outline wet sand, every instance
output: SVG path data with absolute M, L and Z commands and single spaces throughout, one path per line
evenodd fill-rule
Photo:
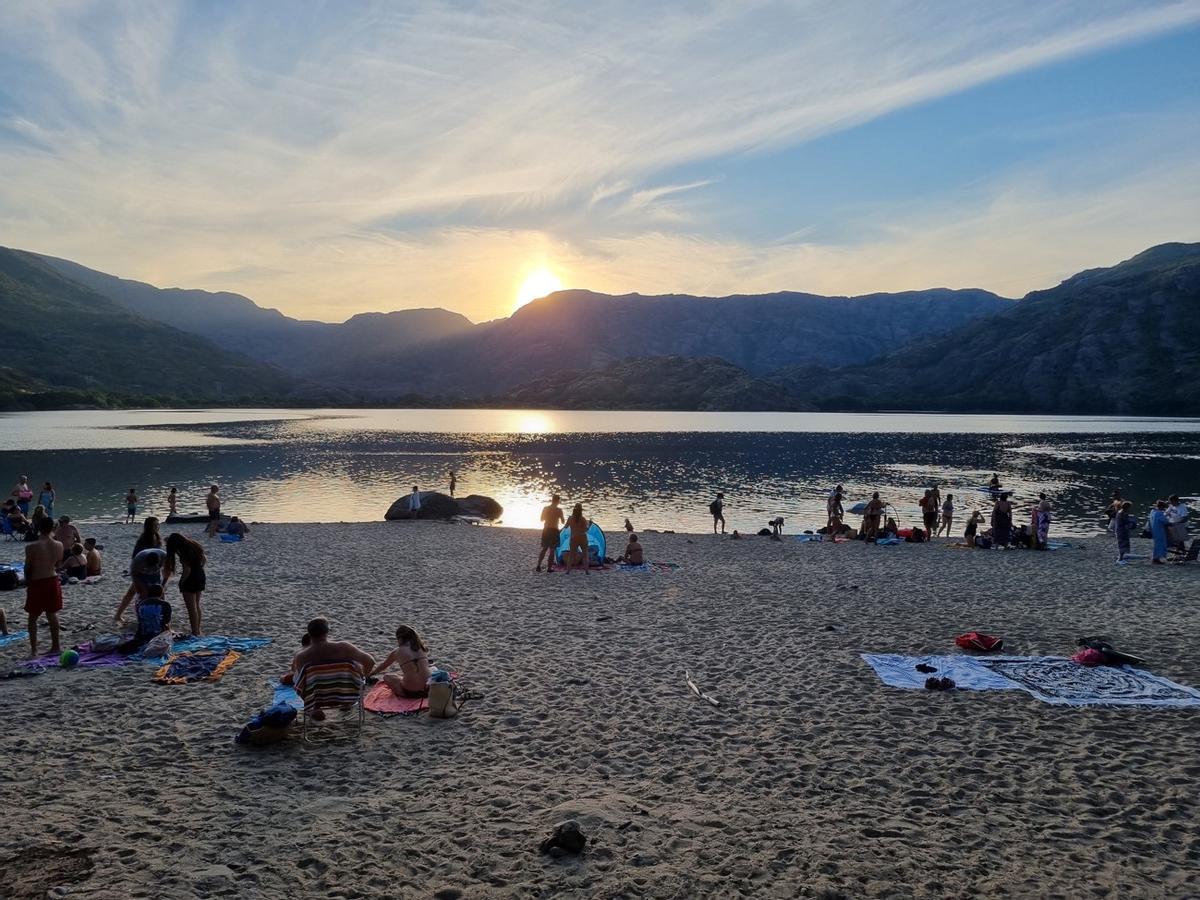
M 1010 654 L 1071 654 L 1076 636 L 1096 633 L 1147 658 L 1154 673 L 1200 685 L 1200 568 L 1115 567 L 1112 542 L 1096 539 L 1057 553 L 954 551 L 936 544 L 877 547 L 645 534 L 647 557 L 681 564 L 675 572 L 534 575 L 536 532 L 404 522 L 338 526 L 260 525 L 244 545 L 212 544 L 204 617 L 210 634 L 275 637 L 275 644 L 243 656 L 219 684 L 159 686 L 149 666 L 67 671 L 0 683 L 0 798 L 9 824 L 0 835 L 0 893 L 90 897 L 646 896 L 681 897 L 1197 896 L 1200 892 L 1200 817 L 1196 816 L 1200 710 L 1054 708 L 1019 692 L 918 692 L 885 687 L 858 657 L 859 652 L 952 653 L 954 635 L 974 628 L 1004 635 Z M 460 672 L 481 695 L 455 720 L 370 718 L 357 744 L 244 749 L 231 743 L 246 718 L 270 702 L 269 680 L 285 670 L 306 620 L 328 615 L 337 634 L 382 657 L 397 623 L 411 623 L 426 637 L 435 659 Z M 116 573 L 97 586 L 68 586 L 63 616 L 68 643 L 102 631 L 127 583 L 118 575 L 137 530 L 95 527 Z M 583 857 L 559 861 L 537 854 L 538 842 L 565 817 L 580 820 L 591 841 Z M 11 625 L 21 627 L 23 592 L 0 594 Z M 683 669 L 722 703 L 715 709 L 688 692 Z M 17 643 L 0 650 L 0 671 L 8 671 L 28 649 Z M 177 624 L 187 619 L 172 587 Z M 20 557 L 14 543 L 0 560 Z

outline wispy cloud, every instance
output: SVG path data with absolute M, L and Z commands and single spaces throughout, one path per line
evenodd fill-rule
M 1006 2 L 987 4 L 756 2 L 671 9 L 637 2 L 484 4 L 217 4 L 17 0 L 4 6 L 0 59 L 0 242 L 51 252 L 153 282 L 236 289 L 297 314 L 337 320 L 364 309 L 443 304 L 483 319 L 501 313 L 530 258 L 551 258 L 567 269 L 566 280 L 603 288 L 644 270 L 642 259 L 661 265 L 634 288 L 681 288 L 795 276 L 787 286 L 813 288 L 828 281 L 836 259 L 780 268 L 780 246 L 761 248 L 686 214 L 681 192 L 704 193 L 716 176 L 672 181 L 674 168 L 795 144 L 1003 76 L 1200 21 L 1200 2 Z M 411 230 L 386 224 L 424 218 L 438 221 Z

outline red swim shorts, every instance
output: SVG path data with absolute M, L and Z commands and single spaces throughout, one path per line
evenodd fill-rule
M 27 613 L 35 615 L 50 612 L 56 612 L 62 609 L 62 599 L 61 584 L 58 576 L 52 576 L 27 583 L 27 599 L 24 607 Z

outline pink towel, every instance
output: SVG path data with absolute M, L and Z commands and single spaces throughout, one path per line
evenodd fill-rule
M 397 696 L 386 683 L 381 681 L 373 686 L 366 695 L 364 705 L 367 710 L 386 715 L 414 715 L 428 708 L 428 698 L 406 698 Z

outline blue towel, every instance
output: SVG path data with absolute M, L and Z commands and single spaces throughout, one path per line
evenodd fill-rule
M 28 631 L 18 631 L 9 633 L 8 635 L 0 636 L 0 647 L 3 647 L 15 642 L 28 639 Z
M 271 643 L 272 638 L 242 638 L 222 636 L 207 636 L 198 638 L 189 637 L 180 639 L 174 643 L 172 653 L 193 652 L 203 650 L 208 650 L 220 653 L 232 650 L 242 653 L 248 652 Z M 153 658 L 132 656 L 145 662 L 160 666 L 166 663 L 166 657 L 159 657 Z
M 302 710 L 304 705 L 302 699 L 292 686 L 284 685 L 279 682 L 272 682 L 273 694 L 272 706 L 277 706 L 283 704 L 288 705 L 297 710 Z

